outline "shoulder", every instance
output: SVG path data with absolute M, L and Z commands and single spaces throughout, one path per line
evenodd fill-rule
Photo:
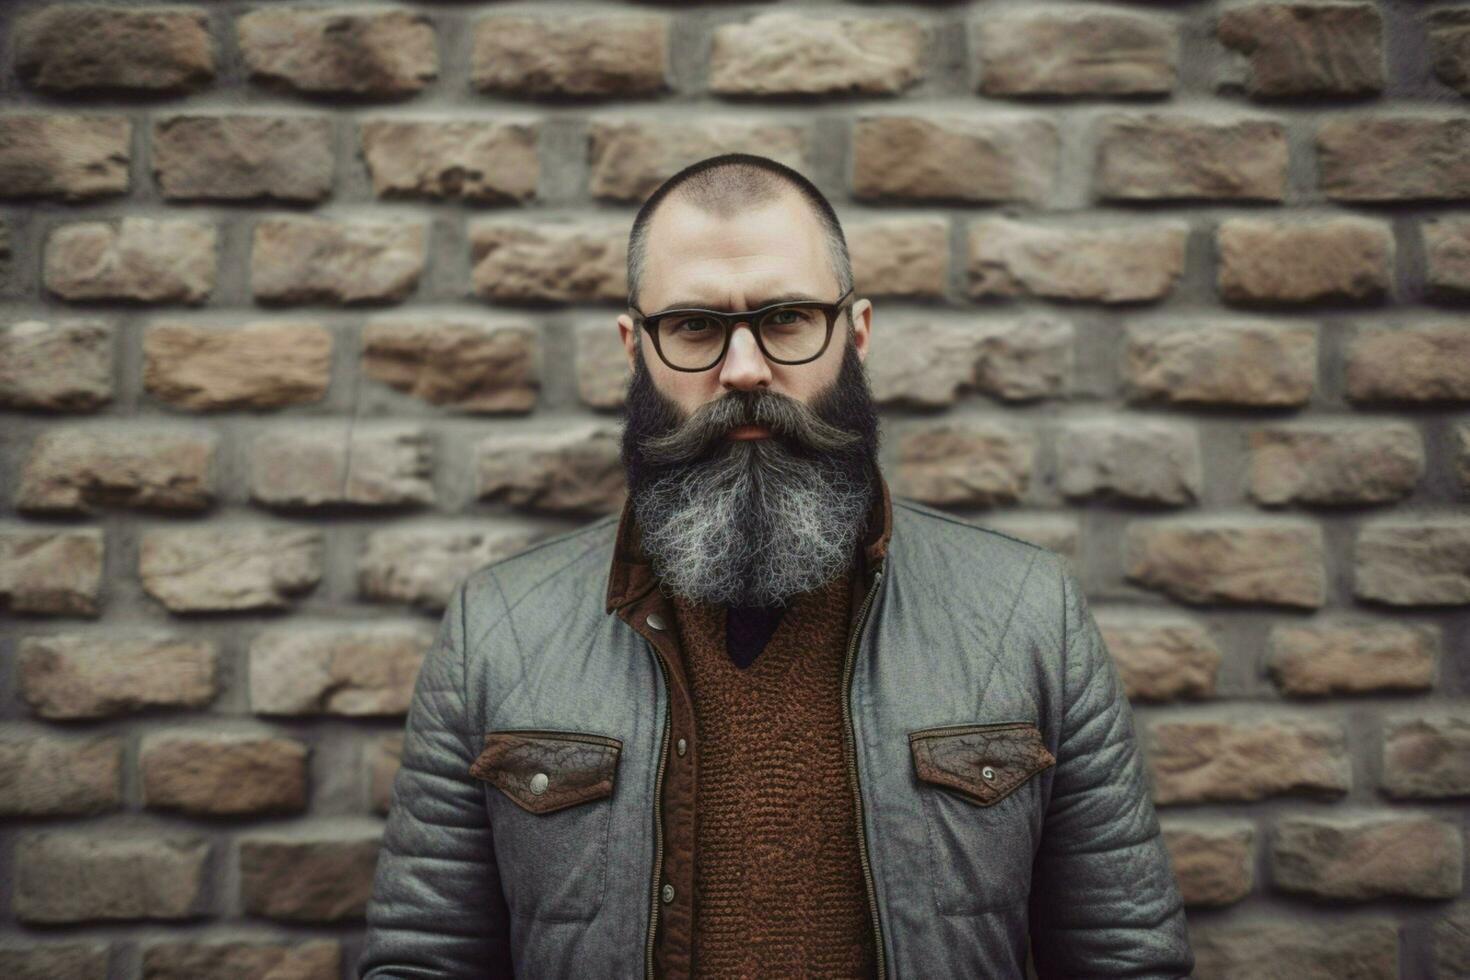
M 1027 565 L 1035 563 L 1060 564 L 1061 558 L 1050 550 L 1001 531 L 968 521 L 930 506 L 906 498 L 894 497 L 892 501 L 894 527 L 893 546 L 916 547 L 953 556 L 956 560 L 1016 563 Z
M 598 519 L 584 526 L 541 539 L 516 553 L 481 566 L 466 576 L 462 582 L 466 603 L 480 610 L 494 604 L 513 606 L 533 590 L 555 591 L 560 584 L 579 589 L 589 577 L 605 579 L 611 560 L 613 544 L 617 529 L 618 515 L 612 514 Z

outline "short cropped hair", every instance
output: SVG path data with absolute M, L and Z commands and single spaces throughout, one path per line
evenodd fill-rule
M 845 238 L 836 214 L 828 200 L 810 180 L 792 168 L 766 157 L 745 153 L 725 153 L 691 164 L 665 180 L 645 201 L 634 219 L 627 250 L 628 303 L 637 306 L 640 286 L 647 260 L 647 236 L 652 217 L 662 202 L 675 193 L 704 211 L 722 217 L 730 217 L 743 209 L 774 202 L 784 193 L 796 191 L 810 207 L 824 233 L 830 261 L 841 295 L 853 286 L 851 262 Z

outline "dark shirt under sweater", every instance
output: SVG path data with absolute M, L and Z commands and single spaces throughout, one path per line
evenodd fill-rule
M 740 606 L 732 605 L 727 608 L 726 646 L 729 657 L 736 666 L 742 669 L 748 668 L 766 645 L 778 626 L 786 607 L 778 605 L 768 606 Z

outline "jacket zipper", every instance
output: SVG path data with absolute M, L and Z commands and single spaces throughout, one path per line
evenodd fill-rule
M 860 609 L 858 622 L 847 651 L 843 681 L 843 711 L 845 726 L 844 731 L 850 780 L 856 805 L 856 816 L 860 857 L 868 894 L 870 913 L 874 931 L 877 961 L 877 980 L 883 980 L 886 974 L 883 939 L 876 896 L 875 882 L 869 861 L 861 795 L 856 762 L 855 737 L 850 704 L 852 669 L 857 646 L 865 626 L 868 611 L 883 576 L 883 565 L 880 561 L 869 590 Z
M 661 810 L 662 784 L 666 764 L 668 739 L 671 725 L 671 691 L 667 669 L 660 653 L 650 644 L 663 677 L 666 695 L 666 708 L 662 735 L 659 748 L 659 762 L 656 775 L 654 802 L 654 822 L 656 842 L 655 859 L 650 894 L 650 908 L 645 955 L 645 977 L 649 980 L 654 980 L 654 950 L 659 908 L 659 882 L 662 870 L 663 839 Z

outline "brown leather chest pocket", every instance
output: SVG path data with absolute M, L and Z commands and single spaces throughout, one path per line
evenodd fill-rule
M 468 773 L 494 787 L 487 802 L 503 889 L 512 913 L 530 918 L 554 921 L 591 920 L 602 905 L 607 877 L 612 800 L 622 742 L 609 736 L 573 731 L 541 729 L 511 729 L 484 733 L 483 747 Z
M 1039 729 L 1029 723 L 1002 723 L 993 725 L 965 725 L 919 730 L 908 734 L 915 770 L 920 779 L 948 788 L 977 805 L 990 806 L 1005 798 L 1032 776 L 1055 763 L 1055 758 L 1045 745 Z
M 495 785 L 515 803 L 531 813 L 543 814 L 611 795 L 622 741 L 611 737 L 582 733 L 542 730 L 507 730 L 484 734 L 484 748 L 470 768 L 471 775 Z
M 1039 729 L 1028 721 L 931 727 L 907 733 L 927 830 L 932 867 L 931 880 L 938 910 L 947 915 L 977 915 L 1024 903 L 1029 895 L 1031 862 L 1040 831 L 1041 816 L 1033 778 L 1056 762 Z

